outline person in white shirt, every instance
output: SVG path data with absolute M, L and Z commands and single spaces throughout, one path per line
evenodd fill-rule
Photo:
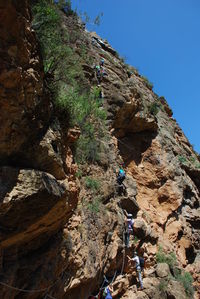
M 138 279 L 140 283 L 140 287 L 141 291 L 143 289 L 143 285 L 142 276 L 141 272 L 140 259 L 136 252 L 134 252 L 133 257 L 134 258 L 129 258 L 131 257 L 127 256 L 129 260 L 129 261 L 133 261 L 135 262 L 135 266 L 137 273 Z

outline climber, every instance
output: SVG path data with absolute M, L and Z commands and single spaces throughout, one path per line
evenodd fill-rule
M 97 85 L 98 89 L 97 88 L 98 92 L 98 97 L 99 99 L 103 99 L 104 95 L 103 97 L 103 92 L 100 84 Z
M 97 65 L 95 66 L 96 72 L 96 73 L 98 84 L 100 84 L 101 80 L 101 69 L 99 65 Z
M 112 295 L 111 295 L 113 291 L 113 287 L 111 285 L 107 286 L 104 290 L 103 294 L 103 298 L 108 299 L 112 299 Z
M 125 172 L 122 168 L 120 168 L 117 176 L 117 182 L 120 186 L 122 184 L 125 178 L 126 177 Z
M 125 213 L 127 218 L 126 220 L 126 224 L 125 239 L 125 245 L 128 249 L 129 248 L 130 236 L 132 233 L 133 235 L 134 224 L 134 220 L 132 214 L 128 213 L 130 214 L 128 214 L 125 209 L 124 212 Z
M 108 76 L 107 71 L 106 73 L 105 68 L 101 67 L 101 71 L 100 69 L 101 73 L 102 78 L 104 76 Z
M 101 58 L 100 61 L 100 67 L 103 67 L 104 63 L 104 58 Z
M 124 194 L 125 196 L 126 192 L 126 187 L 123 183 L 123 182 L 125 178 L 126 177 L 125 172 L 121 167 L 117 175 L 117 180 L 118 188 L 117 186 L 118 192 L 119 196 L 120 195 Z
M 97 75 L 99 74 L 100 76 L 100 67 L 101 66 L 97 65 L 95 67 Z
M 131 258 L 128 256 L 127 256 L 129 260 L 129 261 L 133 261 L 135 262 L 135 266 L 137 273 L 138 279 L 140 283 L 140 288 L 142 291 L 143 287 L 142 275 L 141 270 L 142 272 L 141 266 L 140 259 L 136 252 L 134 252 L 133 256 L 135 257 Z

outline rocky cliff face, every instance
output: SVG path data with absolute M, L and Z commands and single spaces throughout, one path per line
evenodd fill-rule
M 72 213 L 72 209 L 76 206 L 78 195 L 78 189 L 75 183 L 74 171 L 69 144 L 76 135 L 75 131 L 61 128 L 59 122 L 54 116 L 49 94 L 45 90 L 43 67 L 35 34 L 31 28 L 30 8 L 27 1 L 0 1 L 0 36 L 1 40 L 0 57 L 0 103 L 1 107 L 0 114 L 1 126 L 0 145 L 0 253 L 1 283 L 0 287 L 1 298 L 38 298 L 42 292 L 21 293 L 19 289 L 44 289 L 49 287 L 51 281 L 55 281 L 59 276 L 64 263 L 61 252 L 63 241 L 60 231 Z
M 192 274 L 197 287 L 195 295 L 197 299 L 200 267 L 199 254 L 199 225 L 200 221 L 199 204 L 200 181 L 199 179 L 200 167 L 199 157 L 194 151 L 176 122 L 172 117 L 172 112 L 164 98 L 159 98 L 152 90 L 148 83 L 135 70 L 124 64 L 112 47 L 94 33 L 85 31 L 74 16 L 63 16 L 63 23 L 71 35 L 77 29 L 79 33 L 71 45 L 76 53 L 81 55 L 82 47 L 87 48 L 87 56 L 97 64 L 102 56 L 105 60 L 104 67 L 107 74 L 101 78 L 100 87 L 103 93 L 102 107 L 107 113 L 107 135 L 102 141 L 104 148 L 96 163 L 79 165 L 79 184 L 75 178 L 75 167 L 69 145 L 77 138 L 78 131 L 61 127 L 52 107 L 44 86 L 42 66 L 34 33 L 30 28 L 30 11 L 26 1 L 15 2 L 10 0 L 5 4 L 0 3 L 2 28 L 0 34 L 3 41 L 1 49 L 3 60 L 0 78 L 1 88 L 0 102 L 2 107 L 0 114 L 2 120 L 0 154 L 1 167 L 0 186 L 1 202 L 0 209 L 1 283 L 2 298 L 41 298 L 47 294 L 56 298 L 76 298 L 85 299 L 91 294 L 97 294 L 100 287 L 107 284 L 104 274 L 114 287 L 113 298 L 139 298 L 188 298 L 185 290 L 179 281 L 172 279 L 175 275 L 166 263 L 156 265 L 155 257 L 160 245 L 166 253 L 175 253 L 177 260 L 177 270 L 183 268 Z M 135 273 L 126 256 L 131 256 L 134 249 L 145 257 L 146 265 L 143 291 L 138 291 Z M 134 236 L 131 240 L 129 248 L 125 247 L 124 223 L 125 219 L 124 210 L 135 215 Z M 116 180 L 116 172 L 123 161 L 127 175 L 125 182 L 126 194 L 119 195 Z M 98 84 L 93 64 L 85 62 L 82 67 L 89 84 L 94 87 Z M 27 293 L 19 289 L 36 291 Z M 6 285 L 14 286 L 18 289 L 11 289 Z
M 184 298 L 184 292 L 181 285 L 177 282 L 169 282 L 168 289 L 164 294 L 158 291 L 161 277 L 144 279 L 145 291 L 136 294 L 133 286 L 135 282 L 126 256 L 132 254 L 134 248 L 145 257 L 147 265 L 146 276 L 154 276 L 155 255 L 161 245 L 165 252 L 175 252 L 179 265 L 192 274 L 198 286 L 199 278 L 199 186 L 198 175 L 200 167 L 199 157 L 194 151 L 173 117 L 172 112 L 165 99 L 156 95 L 144 78 L 139 75 L 135 70 L 125 65 L 111 46 L 94 33 L 83 32 L 81 41 L 87 48 L 89 55 L 97 65 L 101 58 L 105 59 L 104 67 L 107 75 L 103 77 L 100 84 L 104 96 L 102 100 L 103 106 L 107 111 L 107 122 L 109 129 L 109 140 L 107 144 L 107 160 L 103 156 L 99 164 L 104 164 L 104 170 L 101 166 L 93 165 L 83 170 L 82 185 L 80 197 L 82 201 L 66 230 L 70 235 L 74 244 L 70 259 L 75 270 L 67 287 L 67 298 L 74 298 L 81 294 L 81 298 L 84 298 L 97 289 L 103 281 L 103 272 L 112 280 L 112 277 L 117 275 L 114 285 L 114 298 L 156 298 L 161 295 L 167 298 Z M 124 249 L 124 223 L 125 217 L 122 209 L 135 214 L 135 234 L 137 238 L 133 241 L 130 249 Z M 115 183 L 117 177 L 114 171 L 122 160 L 126 166 L 127 178 L 125 184 L 127 188 L 126 196 L 118 196 Z M 103 199 L 98 212 L 93 211 L 83 202 L 86 197 L 95 201 L 97 193 Z M 98 83 L 92 65 L 83 65 L 86 77 L 90 80 L 91 86 Z M 99 190 L 91 193 L 87 186 L 87 176 L 99 181 L 100 185 Z M 79 52 L 80 39 L 73 47 Z M 72 29 L 72 22 L 67 19 L 66 24 Z M 127 273 L 122 278 L 121 273 Z

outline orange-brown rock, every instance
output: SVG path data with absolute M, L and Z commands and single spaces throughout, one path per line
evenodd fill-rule
M 167 277 L 168 267 L 156 277 L 156 254 L 161 244 L 164 252 L 175 252 L 180 269 L 185 267 L 193 276 L 197 288 L 199 280 L 199 195 L 200 187 L 198 163 L 199 159 L 181 130 L 172 116 L 172 111 L 164 99 L 157 96 L 136 71 L 130 74 L 130 70 L 117 55 L 115 50 L 105 41 L 95 34 L 84 31 L 76 17 L 63 15 L 63 20 L 70 33 L 79 30 L 79 37 L 72 45 L 76 52 L 81 53 L 80 46 L 86 46 L 88 55 L 97 64 L 101 56 L 105 58 L 105 68 L 108 76 L 102 78 L 101 87 L 104 95 L 102 106 L 107 112 L 107 136 L 102 142 L 105 149 L 94 164 L 84 164 L 79 167 L 79 183 L 75 177 L 77 167 L 74 161 L 70 147 L 80 134 L 79 128 L 68 130 L 55 116 L 50 121 L 51 105 L 44 91 L 42 66 L 34 33 L 30 27 L 30 13 L 26 0 L 19 2 L 10 0 L 0 4 L 1 13 L 0 22 L 4 24 L 0 30 L 0 36 L 3 41 L 1 51 L 2 55 L 0 80 L 1 130 L 0 162 L 4 160 L 0 175 L 0 190 L 1 198 L 0 211 L 1 271 L 4 275 L 1 281 L 22 289 L 36 290 L 41 289 L 45 291 L 28 294 L 16 289 L 12 291 L 5 286 L 0 287 L 2 299 L 30 298 L 35 299 L 42 298 L 47 289 L 49 295 L 60 299 L 85 299 L 92 293 L 96 295 L 101 286 L 113 282 L 114 292 L 112 297 L 125 299 L 138 298 L 147 299 L 168 298 L 183 299 L 187 297 L 181 283 Z M 145 258 L 146 265 L 144 281 L 144 290 L 139 291 L 137 277 L 133 263 L 128 262 L 127 254 L 131 257 L 134 249 Z M 132 213 L 135 220 L 135 227 L 130 239 L 130 247 L 125 246 L 125 218 L 126 213 Z M 123 160 L 125 164 L 126 178 L 123 185 L 127 188 L 123 194 L 119 195 L 116 186 L 116 173 Z M 88 83 L 95 87 L 98 83 L 92 66 L 84 61 L 83 68 Z M 199 290 L 195 292 L 196 299 Z
M 31 14 L 28 0 L 18 1 L 0 1 L 0 84 L 0 161 L 1 165 L 0 172 L 0 270 L 1 274 L 0 283 L 0 294 L 2 299 L 27 298 L 40 298 L 45 292 L 40 290 L 51 290 L 52 284 L 60 299 L 65 284 L 60 279 L 67 267 L 67 261 L 64 257 L 69 252 L 69 244 L 64 241 L 62 234 L 62 229 L 72 214 L 77 204 L 79 189 L 76 183 L 75 173 L 76 169 L 69 146 L 74 141 L 77 134 L 74 129 L 74 138 L 68 138 L 68 128 L 60 124 L 56 117 L 52 115 L 52 106 L 50 96 L 45 90 L 44 73 L 37 40 L 34 32 L 31 27 Z M 63 285 L 59 292 L 58 285 Z
M 16 156 L 20 153 L 24 153 L 29 146 L 35 141 L 39 134 L 45 131 L 49 120 L 51 110 L 48 97 L 45 92 L 43 80 L 44 76 L 38 48 L 38 44 L 34 33 L 31 27 L 30 11 L 27 0 L 23 0 L 17 3 L 12 0 L 1 1 L 0 8 L 0 22 L 1 26 L 0 33 L 1 44 L 0 49 L 0 82 L 1 86 L 0 91 L 0 103 L 1 107 L 0 118 L 1 127 L 0 142 L 0 156 L 1 162 L 10 157 L 16 160 Z

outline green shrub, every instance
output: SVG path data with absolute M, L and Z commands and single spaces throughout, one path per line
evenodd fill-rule
M 190 157 L 190 161 L 191 163 L 195 163 L 196 162 L 196 158 L 194 157 Z
M 165 292 L 167 289 L 167 288 L 169 281 L 168 279 L 161 279 L 161 280 L 158 287 L 161 292 Z
M 200 163 L 197 163 L 196 166 L 196 168 L 200 169 Z
M 100 182 L 99 182 L 96 180 L 90 177 L 86 177 L 85 180 L 85 184 L 87 188 L 92 190 L 94 191 L 99 190 L 100 186 Z
M 179 154 L 178 159 L 181 164 L 186 164 L 187 163 L 187 159 L 184 157 L 180 155 Z
M 159 245 L 159 249 L 157 253 L 156 254 L 156 262 L 159 263 L 167 263 L 171 268 L 174 267 L 177 262 L 176 257 L 176 255 L 174 253 L 166 254 L 163 252 L 163 248 L 160 246 Z
M 34 18 L 33 25 L 36 31 L 40 44 L 41 50 L 47 82 L 48 89 L 50 90 L 57 115 L 62 122 L 71 126 L 78 125 L 81 131 L 81 136 L 74 146 L 75 161 L 82 164 L 86 161 L 93 163 L 98 160 L 98 154 L 101 149 L 99 139 L 105 135 L 105 124 L 106 114 L 100 106 L 99 95 L 99 89 L 95 88 L 91 90 L 82 68 L 81 63 L 87 60 L 87 54 L 86 47 L 82 45 L 81 56 L 74 51 L 72 44 L 80 35 L 79 30 L 68 33 L 67 29 L 62 24 L 62 15 L 59 8 L 66 10 L 70 13 L 71 7 L 71 1 L 60 0 L 57 5 L 54 1 L 40 0 L 37 4 L 33 5 L 32 9 Z
M 175 277 L 177 281 L 179 281 L 184 287 L 186 293 L 189 298 L 192 298 L 194 293 L 194 289 L 192 285 L 193 281 L 193 278 L 189 272 L 184 272 L 183 274 L 179 274 Z
M 91 202 L 87 204 L 89 205 L 87 205 L 89 210 L 92 212 L 97 214 L 100 210 L 101 200 L 98 196 L 97 198 L 96 198 Z
M 157 102 L 152 103 L 149 107 L 149 109 L 150 113 L 154 115 L 154 116 L 158 113 L 161 108 L 161 104 Z
M 199 169 L 200 168 L 200 164 L 198 160 L 194 157 L 190 157 L 190 159 L 189 159 L 192 164 L 194 167 Z
M 82 172 L 80 169 L 78 169 L 75 175 L 76 175 L 76 177 L 80 179 L 81 178 L 83 173 Z
M 193 298 L 194 290 L 193 285 L 192 287 L 193 279 L 190 273 L 182 271 L 184 272 L 181 273 L 181 270 L 177 268 L 176 270 L 175 266 L 177 263 L 176 256 L 174 253 L 166 254 L 163 251 L 162 247 L 160 246 L 159 245 L 159 249 L 156 255 L 156 259 L 157 263 L 167 263 L 172 270 L 173 270 L 174 276 L 175 277 L 172 276 L 168 277 L 168 280 L 161 280 L 159 287 L 159 288 L 161 291 L 165 291 L 167 287 L 169 280 L 170 279 L 174 279 L 180 282 L 184 287 L 186 293 L 189 298 Z

